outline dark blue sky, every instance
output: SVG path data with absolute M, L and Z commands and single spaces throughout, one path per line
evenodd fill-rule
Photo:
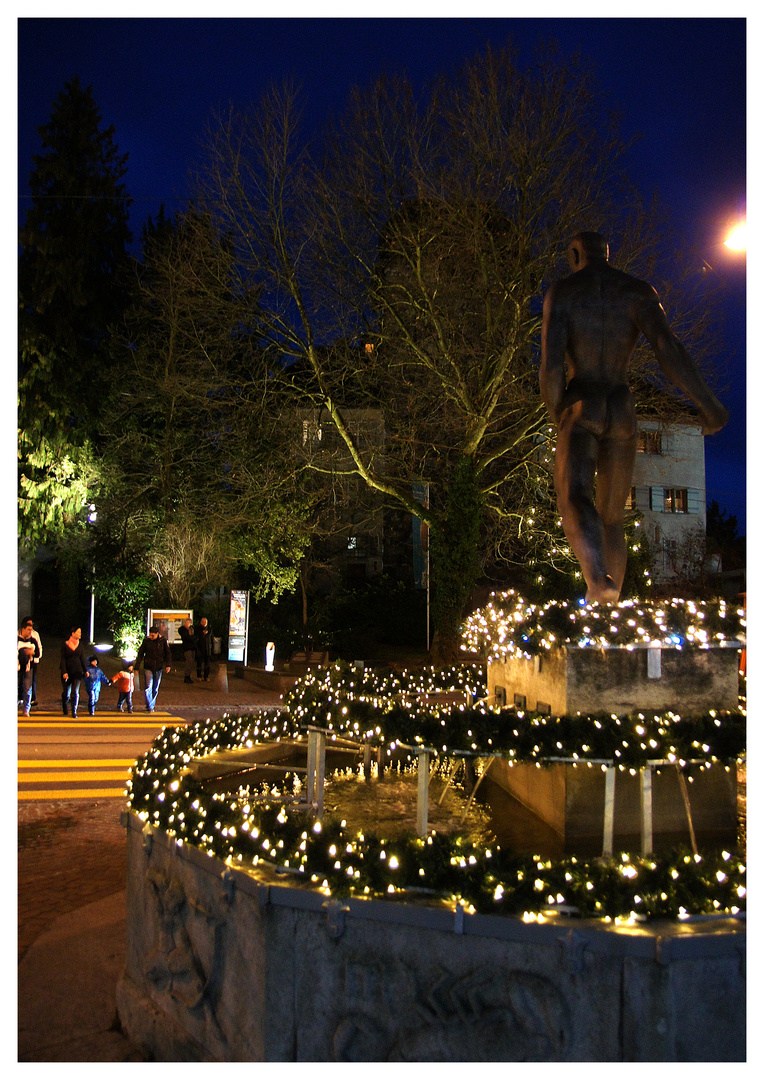
M 198 19 L 18 19 L 19 208 L 23 215 L 32 155 L 40 149 L 35 129 L 46 122 L 65 81 L 75 75 L 92 88 L 105 124 L 114 124 L 118 150 L 129 153 L 127 187 L 134 202 L 130 221 L 136 236 L 146 215 L 155 214 L 162 201 L 170 209 L 182 204 L 187 194 L 186 178 L 212 110 L 257 99 L 272 81 L 293 75 L 305 88 L 310 122 L 343 105 L 350 85 L 364 84 L 383 71 L 405 70 L 420 85 L 491 43 L 500 46 L 509 38 L 526 55 L 539 40 L 555 39 L 565 52 L 579 52 L 590 61 L 605 96 L 622 118 L 623 136 L 641 136 L 631 153 L 630 173 L 648 195 L 657 190 L 688 249 L 713 267 L 725 290 L 725 343 L 734 376 L 733 390 L 723 396 L 733 416 L 726 430 L 706 441 L 707 495 L 745 525 L 745 263 L 721 246 L 727 223 L 746 214 L 746 20 L 713 18 L 623 19 L 496 18 L 372 19 L 255 18 Z

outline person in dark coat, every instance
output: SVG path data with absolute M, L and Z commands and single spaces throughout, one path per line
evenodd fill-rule
M 184 683 L 191 684 L 193 681 L 191 677 L 193 673 L 196 653 L 196 639 L 193 630 L 192 619 L 186 619 L 179 628 L 179 635 L 181 639 L 185 662 Z
M 202 617 L 195 633 L 196 643 L 196 656 L 197 678 L 201 680 L 209 681 L 211 651 L 212 639 L 207 618 Z
M 135 669 L 139 668 L 141 661 L 144 661 L 144 688 L 147 711 L 153 712 L 155 707 L 162 676 L 163 670 L 169 673 L 171 669 L 171 659 L 169 645 L 167 639 L 159 634 L 159 625 L 153 624 L 138 650 L 135 662 Z
M 72 718 L 76 718 L 79 699 L 80 684 L 85 674 L 86 664 L 81 639 L 81 628 L 73 627 L 68 638 L 62 643 L 61 650 L 60 667 L 62 686 L 62 707 L 63 715 L 67 715 L 69 701 L 71 700 Z

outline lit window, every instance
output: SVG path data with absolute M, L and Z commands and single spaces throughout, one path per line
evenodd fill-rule
M 641 453 L 656 454 L 662 454 L 662 437 L 660 432 L 656 431 L 645 431 L 643 430 L 638 432 L 637 452 Z
M 668 489 L 664 488 L 664 512 L 671 513 L 688 513 L 688 494 L 687 489 Z
M 303 446 L 307 445 L 309 442 L 320 443 L 322 440 L 322 430 L 321 426 L 312 421 L 303 420 Z

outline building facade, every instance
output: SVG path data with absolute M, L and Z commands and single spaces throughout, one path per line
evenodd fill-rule
M 655 582 L 669 582 L 676 576 L 677 561 L 686 556 L 687 548 L 704 537 L 706 524 L 706 498 L 704 437 L 699 424 L 685 423 L 662 424 L 658 421 L 640 420 L 638 448 L 635 462 L 629 508 L 637 510 L 654 554 L 653 569 Z

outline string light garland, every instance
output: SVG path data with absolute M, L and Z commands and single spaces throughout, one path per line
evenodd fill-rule
M 703 602 L 675 598 L 658 602 L 623 600 L 616 604 L 552 601 L 539 605 L 528 602 L 512 590 L 503 593 L 493 594 L 488 604 L 468 617 L 464 625 L 462 649 L 488 657 L 503 658 L 511 654 L 529 657 L 562 646 L 631 649 L 653 645 L 670 648 L 744 647 L 745 610 L 722 600 Z
M 343 820 L 313 821 L 294 805 L 301 783 L 293 778 L 276 785 L 243 787 L 233 794 L 211 794 L 190 770 L 193 761 L 219 751 L 248 748 L 266 742 L 296 739 L 308 724 L 323 727 L 328 740 L 342 736 L 377 744 L 388 758 L 402 754 L 413 765 L 414 755 L 401 750 L 401 745 L 433 747 L 446 763 L 452 754 L 504 755 L 509 761 L 548 764 L 551 759 L 570 758 L 582 767 L 601 767 L 603 758 L 631 771 L 658 757 L 685 767 L 706 768 L 717 762 L 731 769 L 745 753 L 745 714 L 713 711 L 687 720 L 675 713 L 554 717 L 488 707 L 477 700 L 485 682 L 479 667 L 414 672 L 359 672 L 347 665 L 337 664 L 301 679 L 285 699 L 285 710 L 277 714 L 262 712 L 164 730 L 134 766 L 128 785 L 129 806 L 144 821 L 240 869 L 269 870 L 331 895 L 377 896 L 437 903 L 459 901 L 470 910 L 542 920 L 552 911 L 625 921 L 704 914 L 738 914 L 745 908 L 745 865 L 730 851 L 694 855 L 680 849 L 666 856 L 639 857 L 625 853 L 610 859 L 547 859 L 474 844 L 464 836 L 431 833 L 425 840 L 410 834 L 394 840 L 350 830 Z M 436 704 L 432 695 L 464 693 L 464 705 Z

